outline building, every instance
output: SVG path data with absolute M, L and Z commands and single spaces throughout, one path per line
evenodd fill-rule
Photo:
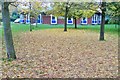
M 64 17 L 56 17 L 52 15 L 50 15 L 40 14 L 38 17 L 37 23 L 40 24 L 53 24 L 51 25 L 58 24 L 64 24 Z M 85 25 L 90 24 L 94 25 L 102 23 L 101 22 L 101 14 L 99 13 L 95 13 L 93 16 L 88 18 L 86 17 L 81 18 L 77 19 L 77 24 Z M 29 23 L 30 21 L 30 19 L 29 15 L 23 16 L 21 13 L 20 20 L 21 18 L 21 23 Z M 73 18 L 67 18 L 67 24 L 71 24 L 69 25 L 75 24 L 75 22 Z M 37 21 L 34 19 L 33 18 L 32 23 L 35 23 Z

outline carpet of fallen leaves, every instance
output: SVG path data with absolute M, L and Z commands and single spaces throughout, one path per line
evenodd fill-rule
M 49 30 L 41 30 L 29 32 L 21 33 L 20 35 L 14 36 L 15 50 L 16 50 L 17 60 L 11 61 L 12 62 L 4 61 L 3 62 L 3 78 L 9 77 L 14 78 L 63 78 L 89 78 L 93 78 L 97 77 L 102 78 L 110 78 L 117 77 L 118 75 L 118 37 L 112 35 L 106 34 L 105 35 L 105 41 L 99 41 L 99 34 L 95 32 L 80 30 L 76 30 L 70 29 L 66 32 L 63 32 L 63 29 L 53 29 Z

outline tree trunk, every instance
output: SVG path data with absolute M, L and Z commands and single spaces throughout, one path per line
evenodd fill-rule
M 30 16 L 30 31 L 32 31 L 32 27 L 31 24 L 32 20 Z
M 104 40 L 104 31 L 105 19 L 105 10 L 106 8 L 105 7 L 106 3 L 104 2 L 102 2 L 102 7 L 101 5 L 102 9 L 102 17 L 101 21 L 100 34 L 100 40 Z
M 68 3 L 66 3 L 66 7 L 65 14 L 65 20 L 64 27 L 64 31 L 67 31 L 67 21 L 68 9 L 68 5 L 67 7 Z
M 115 28 L 117 28 L 117 20 L 116 19 L 118 18 L 115 18 Z
M 118 32 L 120 36 L 120 16 L 117 17 L 119 17 L 118 22 Z
M 37 21 L 36 23 L 36 29 L 37 27 Z
M 77 29 L 77 20 L 75 16 L 74 20 L 75 18 L 75 29 Z
M 13 58 L 11 59 L 16 59 L 16 57 L 13 43 L 12 33 L 10 25 L 10 21 L 9 8 L 8 9 L 9 5 L 9 2 L 3 2 L 2 5 L 2 16 L 4 31 L 4 36 L 6 48 L 7 55 L 8 59 Z
M 117 25 L 118 23 L 118 29 L 120 25 L 120 14 L 118 17 Z
M 31 2 L 29 2 L 30 8 L 30 31 L 32 31 L 32 30 L 31 21 L 32 23 L 31 14 Z
M 119 26 L 120 24 L 120 15 L 118 21 L 119 19 L 118 24 Z
M 37 17 L 36 19 L 36 28 L 37 26 Z

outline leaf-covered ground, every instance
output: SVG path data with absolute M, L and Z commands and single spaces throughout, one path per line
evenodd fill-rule
M 95 32 L 86 31 L 82 30 L 77 30 L 69 29 L 68 32 L 63 32 L 63 29 L 52 29 L 50 30 L 41 30 L 30 32 L 22 33 L 18 36 L 14 36 L 15 50 L 16 50 L 17 60 L 16 60 L 9 62 L 5 60 L 3 62 L 3 77 L 9 77 L 32 78 L 41 78 L 39 77 L 46 78 L 61 78 L 59 77 L 65 78 L 72 77 L 76 78 L 81 77 L 79 78 L 98 77 L 102 78 L 117 77 L 118 75 L 118 38 L 115 36 L 107 34 L 105 36 L 106 41 L 99 41 L 99 34 Z

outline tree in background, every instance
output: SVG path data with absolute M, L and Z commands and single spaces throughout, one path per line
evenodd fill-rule
M 9 8 L 10 2 L 6 2 L 2 1 L 1 4 L 2 2 L 2 16 L 4 31 L 4 36 L 6 47 L 7 56 L 10 60 L 10 58 L 15 59 L 16 59 L 16 57 L 13 43 L 12 33 L 10 25 L 10 21 Z
M 11 18 L 13 22 L 15 20 L 18 18 L 19 18 L 19 14 L 16 12 L 12 12 Z
M 115 2 L 107 3 L 107 14 L 112 18 L 111 21 L 112 23 L 119 24 L 120 20 L 119 17 L 120 19 L 120 0 L 117 2 Z
M 0 26 L 1 24 L 2 16 L 2 12 L 1 7 L 3 6 L 0 6 Z M 0 3 L 0 5 L 1 5 L 1 4 Z
M 88 18 L 94 15 L 93 14 L 97 11 L 97 8 L 98 8 L 97 4 L 86 2 L 84 4 L 82 1 L 81 3 L 73 3 L 72 7 L 71 8 L 69 12 L 68 17 L 70 17 L 73 16 L 75 22 L 75 28 L 77 28 L 77 19 L 82 18 L 82 17 L 87 17 Z M 94 5 L 93 4 L 94 4 Z M 94 7 L 94 8 L 93 7 Z M 93 8 L 93 9 L 92 8 Z
M 47 11 L 48 14 L 53 14 L 55 16 L 64 16 L 64 31 L 67 31 L 67 16 L 69 18 L 73 17 L 75 20 L 75 28 L 77 28 L 77 19 L 83 17 L 91 17 L 95 12 L 98 6 L 96 8 L 96 5 L 92 5 L 94 3 L 90 3 L 86 2 L 87 3 L 81 2 L 82 3 L 78 2 L 80 3 L 71 2 L 67 1 L 68 2 L 60 3 L 53 3 L 51 4 L 52 8 L 52 9 Z M 94 8 L 92 9 L 88 8 L 88 4 L 90 6 L 91 5 L 91 8 Z
M 103 2 L 101 2 L 100 8 L 102 12 L 101 14 L 102 16 L 100 17 L 102 17 L 101 21 L 100 32 L 100 40 L 103 41 L 104 39 L 104 30 L 105 22 L 105 18 L 106 6 L 106 2 L 103 0 Z
M 29 27 L 30 31 L 32 31 L 31 20 L 30 13 L 31 9 L 30 11 L 31 7 L 31 2 L 25 1 L 23 2 L 18 2 L 19 5 L 17 9 L 18 9 L 18 13 L 23 15 L 27 15 L 27 18 L 29 15 L 30 19 L 30 26 Z
M 64 16 L 64 31 L 67 31 L 67 18 L 71 7 L 73 3 L 68 1 L 66 2 L 60 2 L 52 3 L 51 5 L 52 9 L 50 10 L 45 11 L 48 13 L 46 14 L 53 14 L 55 16 Z
M 32 31 L 32 27 L 31 24 L 32 20 L 31 17 L 31 2 L 29 2 L 29 10 L 30 22 L 30 31 Z
M 41 13 L 42 9 L 42 3 L 38 1 L 34 1 L 32 2 L 31 3 L 32 8 L 30 12 L 31 14 L 31 16 L 35 17 L 36 21 L 36 28 L 37 26 L 38 15 Z
M 37 26 L 37 22 L 38 18 L 37 20 L 39 14 L 40 14 L 43 8 L 42 3 L 42 2 L 37 1 L 33 0 L 29 2 L 25 2 L 21 3 L 23 5 L 27 7 L 25 9 L 24 7 L 20 9 L 19 8 L 19 12 L 23 12 L 28 16 L 29 14 L 30 18 L 30 31 L 32 31 L 31 23 L 32 19 L 33 16 L 36 20 L 35 23 L 36 21 L 36 28 Z

